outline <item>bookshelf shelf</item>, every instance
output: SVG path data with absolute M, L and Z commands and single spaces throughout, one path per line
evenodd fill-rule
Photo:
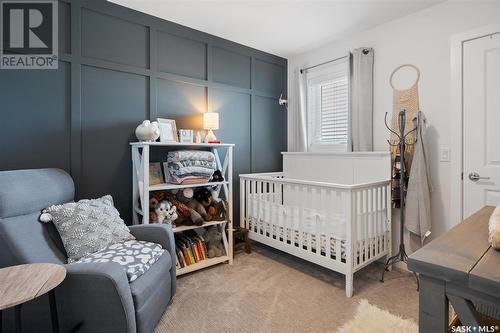
M 222 182 L 210 182 L 198 184 L 184 184 L 186 185 L 180 184 L 181 185 L 175 184 L 171 184 L 167 183 L 154 185 L 150 185 L 150 191 L 165 190 L 179 189 L 200 187 L 213 186 L 226 185 L 230 183 L 228 181 L 224 181 Z
M 215 265 L 221 263 L 231 260 L 232 259 L 228 256 L 223 256 L 219 257 L 206 259 L 194 264 L 178 269 L 176 274 L 177 276 L 189 273 L 197 270 Z
M 130 142 L 132 155 L 133 191 L 132 200 L 133 224 L 149 224 L 149 214 L 144 212 L 141 207 L 149 207 L 150 192 L 162 190 L 172 190 L 188 188 L 203 187 L 213 186 L 220 195 L 221 191 L 228 204 L 228 221 L 212 221 L 206 222 L 201 226 L 180 226 L 173 229 L 175 234 L 190 230 L 216 225 L 220 225 L 226 231 L 223 235 L 223 242 L 226 254 L 228 255 L 216 258 L 206 259 L 182 268 L 177 268 L 177 275 L 180 275 L 225 262 L 232 264 L 233 259 L 232 255 L 233 251 L 232 227 L 233 187 L 233 150 L 234 144 L 211 144 L 147 142 Z M 168 150 L 190 149 L 197 150 L 209 150 L 215 155 L 217 167 L 223 174 L 225 181 L 219 182 L 212 182 L 200 184 L 171 184 L 167 183 L 154 185 L 149 185 L 149 175 L 150 151 L 158 146 Z M 222 161 L 219 154 L 225 151 L 224 159 Z M 172 258 L 177 258 L 176 254 L 172 254 Z
M 204 222 L 203 225 L 199 226 L 194 225 L 190 226 L 181 226 L 173 228 L 174 233 L 182 232 L 184 231 L 191 230 L 199 228 L 207 227 L 209 226 L 223 224 L 228 222 L 226 221 L 211 221 L 207 222 Z

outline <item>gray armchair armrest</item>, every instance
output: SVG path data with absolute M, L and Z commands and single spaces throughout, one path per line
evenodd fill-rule
M 177 257 L 175 249 L 175 242 L 173 230 L 171 225 L 165 224 L 145 224 L 143 225 L 139 225 L 129 226 L 130 232 L 134 236 L 139 240 L 151 242 L 159 244 L 170 253 L 171 258 L 172 262 L 171 274 L 172 288 L 171 292 L 172 298 L 176 291 L 176 263 Z
M 66 265 L 67 273 L 66 278 L 58 288 L 56 294 L 62 321 L 62 331 L 75 330 L 79 332 L 136 332 L 136 327 L 134 306 L 126 273 L 117 263 L 78 263 Z

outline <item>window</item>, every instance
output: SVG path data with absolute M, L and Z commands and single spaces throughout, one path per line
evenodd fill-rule
M 347 151 L 348 138 L 349 134 L 349 99 L 348 58 L 344 59 L 307 71 L 307 110 L 309 145 L 310 151 Z

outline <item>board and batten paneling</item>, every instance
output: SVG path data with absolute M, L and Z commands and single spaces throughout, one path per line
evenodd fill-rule
M 251 88 L 251 57 L 247 55 L 234 52 L 216 47 L 212 47 L 213 81 L 243 88 Z
M 57 70 L 44 71 L 6 70 L 0 70 L 0 170 L 6 170 L 24 168 L 36 168 L 53 167 L 70 170 L 70 116 L 69 112 L 70 100 L 70 65 L 61 61 Z
M 280 106 L 276 102 L 273 98 L 258 96 L 254 96 L 252 106 L 251 132 L 252 142 L 251 160 L 252 162 L 252 172 L 271 172 L 277 170 L 276 166 L 280 166 L 279 170 L 281 170 L 282 158 L 281 153 L 276 153 L 279 151 L 286 151 L 281 148 L 286 145 L 286 111 Z M 270 136 L 266 133 L 272 133 Z
M 287 60 L 282 58 L 192 29 L 104 1 L 84 0 L 59 0 L 59 51 L 60 65 L 58 70 L 0 70 L 0 170 L 28 168 L 57 167 L 70 172 L 77 186 L 77 199 L 112 194 L 118 209 L 127 223 L 131 222 L 131 160 L 129 142 L 135 141 L 134 128 L 144 119 L 175 118 L 179 128 L 202 129 L 202 112 L 211 111 L 220 112 L 220 129 L 216 133 L 222 141 L 235 143 L 234 157 L 235 193 L 235 223 L 238 217 L 238 174 L 259 171 L 277 171 L 282 169 L 280 152 L 286 150 L 286 111 L 276 103 L 280 93 L 286 94 Z M 164 156 L 154 156 L 160 161 Z
M 149 68 L 149 28 L 144 25 L 125 20 L 84 8 L 82 8 L 81 13 L 82 31 L 81 35 L 82 55 L 86 57 L 101 59 L 122 64 L 145 68 Z
M 132 187 L 129 181 L 132 170 L 129 148 L 122 144 L 134 140 L 134 134 L 129 130 L 148 117 L 148 78 L 144 76 L 87 66 L 82 66 L 82 96 L 81 100 L 82 110 L 82 137 L 81 141 L 82 153 L 82 182 L 79 187 L 79 196 L 86 198 L 100 196 L 112 193 L 115 205 L 126 210 L 130 204 L 130 195 Z
M 248 173 L 252 172 L 251 165 L 251 140 L 247 139 L 251 137 L 251 95 L 246 93 L 242 93 L 218 89 L 213 89 L 210 98 L 211 105 L 214 111 L 219 112 L 220 116 L 220 130 L 217 131 L 218 138 L 225 142 L 230 142 L 235 144 L 234 153 L 233 170 L 235 175 Z M 239 177 L 233 177 L 233 203 L 239 202 Z M 233 213 L 235 218 L 239 218 L 239 205 L 235 205 Z M 239 126 L 232 125 L 239 122 Z
M 157 116 L 161 118 L 180 118 L 191 115 L 195 116 L 206 111 L 207 105 L 207 88 L 201 85 L 174 81 L 173 80 L 157 79 Z M 178 127 L 181 128 L 190 124 L 186 124 L 182 123 L 182 119 L 177 119 Z
M 259 91 L 269 92 L 274 93 L 279 95 L 283 90 L 283 86 L 286 84 L 284 80 L 284 76 L 282 75 L 283 67 L 282 65 L 256 58 L 255 63 L 255 89 Z
M 161 31 L 157 32 L 158 57 L 158 70 L 162 72 L 176 74 L 199 79 L 207 79 L 207 67 L 206 58 L 207 50 L 206 43 L 180 37 Z

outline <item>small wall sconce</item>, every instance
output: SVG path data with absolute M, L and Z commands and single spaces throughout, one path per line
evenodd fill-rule
M 279 105 L 283 106 L 287 106 L 288 102 L 288 100 L 283 98 L 283 93 L 281 93 L 278 101 L 279 103 Z

